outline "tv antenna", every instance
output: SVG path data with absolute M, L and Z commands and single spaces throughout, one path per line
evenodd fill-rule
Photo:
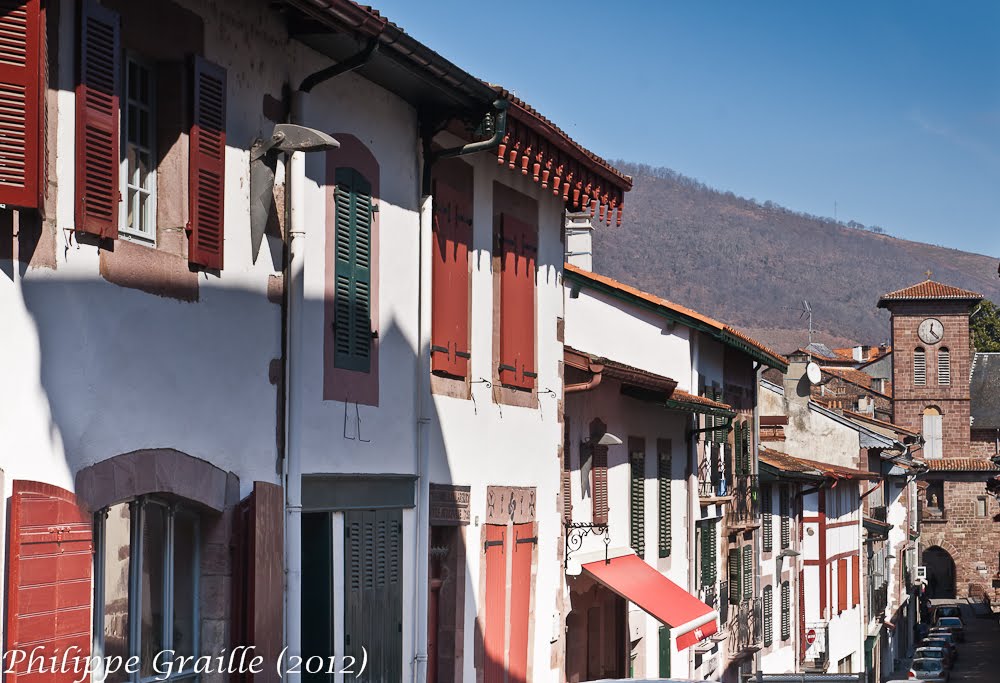
M 807 300 L 803 299 L 802 302 L 801 308 L 791 307 L 783 307 L 784 309 L 789 310 L 798 311 L 800 314 L 799 318 L 800 320 L 805 317 L 808 317 L 808 336 L 810 346 L 813 341 L 813 319 L 811 306 Z

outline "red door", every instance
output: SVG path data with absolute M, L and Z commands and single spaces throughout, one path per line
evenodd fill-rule
M 10 511 L 7 651 L 20 650 L 30 651 L 37 647 L 46 659 L 69 651 L 69 657 L 90 657 L 93 535 L 91 517 L 78 506 L 73 493 L 48 484 L 16 480 L 13 485 Z M 70 668 L 42 676 L 47 683 L 69 683 L 79 676 Z M 7 683 L 17 683 L 18 679 L 40 678 L 28 673 L 26 660 L 14 672 L 7 672 Z
M 509 675 L 509 683 L 524 683 L 527 679 L 528 641 L 529 627 L 529 613 L 532 578 L 531 573 L 531 563 L 534 546 L 536 542 L 533 522 L 513 525 L 513 535 L 511 579 L 509 657 L 508 671 Z
M 486 538 L 484 546 L 486 566 L 485 624 L 484 643 L 485 665 L 485 683 L 505 683 L 506 589 L 506 566 L 507 562 L 506 525 L 486 525 Z

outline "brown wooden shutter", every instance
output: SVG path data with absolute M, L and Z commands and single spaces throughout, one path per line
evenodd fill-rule
M 534 522 L 528 522 L 513 525 L 512 530 L 513 536 L 510 584 L 510 603 L 508 649 L 508 683 L 525 683 L 528 679 L 528 661 L 530 620 L 530 606 L 532 582 L 532 558 L 537 539 Z
M 40 208 L 40 178 L 43 166 L 43 128 L 44 82 L 42 78 L 45 34 L 40 0 L 0 0 L 0 101 L 0 203 L 19 207 Z
M 838 584 L 837 595 L 838 611 L 843 613 L 848 607 L 848 560 L 845 558 L 837 561 L 837 572 Z
M 594 445 L 592 457 L 592 489 L 593 511 L 593 524 L 608 524 L 608 481 L 607 446 Z
M 471 197 L 438 180 L 435 185 L 434 208 L 434 250 L 432 262 L 432 332 L 431 347 L 432 371 L 463 378 L 468 375 L 469 345 L 469 303 L 470 299 L 469 252 L 472 236 L 472 206 Z
M 536 228 L 507 214 L 503 214 L 500 237 L 501 241 L 500 347 L 499 377 L 502 384 L 524 389 L 534 389 L 536 376 L 534 355 L 535 319 L 534 304 L 536 259 L 538 234 Z
M 92 519 L 78 504 L 73 493 L 51 485 L 32 481 L 14 480 L 10 506 L 9 561 L 6 651 L 23 650 L 28 653 L 38 646 L 40 656 L 47 658 L 61 654 L 74 646 L 79 649 L 70 652 L 70 656 L 89 657 L 91 650 L 91 618 L 93 543 Z M 7 673 L 7 683 L 17 683 L 18 679 L 43 679 L 52 683 L 69 683 L 77 677 L 71 666 L 65 672 L 48 675 L 22 673 Z
M 484 683 L 505 683 L 506 662 L 505 657 L 507 582 L 507 526 L 487 524 L 484 531 L 485 577 L 484 620 L 483 645 L 485 661 Z
M 280 485 L 255 481 L 253 491 L 238 506 L 234 521 L 233 568 L 233 615 L 232 648 L 242 645 L 253 646 L 256 653 L 269 661 L 276 660 L 282 647 L 284 566 L 283 561 L 283 495 Z M 278 682 L 280 678 L 273 667 L 264 667 L 261 673 L 255 675 L 249 671 L 236 671 L 231 680 L 235 682 Z
M 121 199 L 119 184 L 119 105 L 121 52 L 120 47 L 120 19 L 117 13 L 99 5 L 92 0 L 82 3 L 79 79 L 76 89 L 76 150 L 75 155 L 76 195 L 75 230 L 108 239 L 116 239 L 118 234 L 119 206 Z
M 193 113 L 189 144 L 189 195 L 190 207 L 189 262 L 214 270 L 221 270 L 223 266 L 226 132 L 226 70 L 200 57 L 195 57 L 193 64 Z
M 860 589 L 861 585 L 860 572 L 860 556 L 854 556 L 852 560 L 854 570 L 853 575 L 852 598 L 852 606 L 858 606 L 860 603 Z

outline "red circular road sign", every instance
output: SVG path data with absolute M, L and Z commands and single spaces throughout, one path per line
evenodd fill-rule
M 814 643 L 816 639 L 816 631 L 813 629 L 809 629 L 806 634 L 806 642 L 810 645 Z

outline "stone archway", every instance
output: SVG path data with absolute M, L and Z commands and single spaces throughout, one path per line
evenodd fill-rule
M 931 546 L 924 551 L 922 557 L 922 563 L 927 569 L 927 598 L 955 599 L 956 595 L 956 571 L 954 559 L 950 553 L 939 546 Z

